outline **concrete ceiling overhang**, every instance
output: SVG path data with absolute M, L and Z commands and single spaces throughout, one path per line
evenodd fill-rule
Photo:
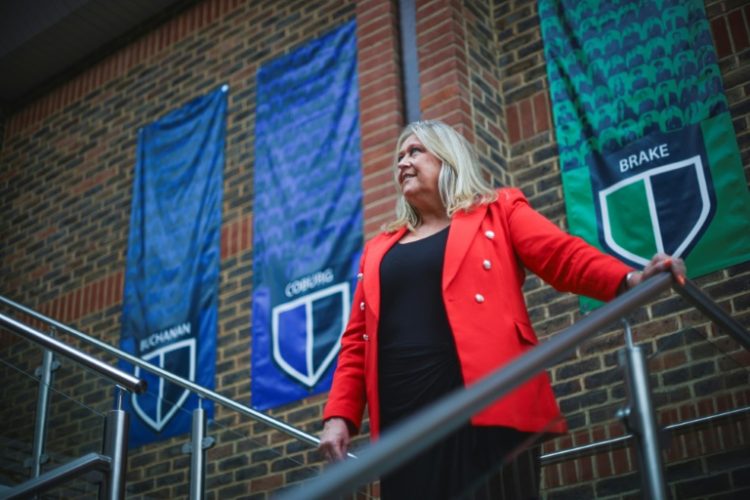
M 0 109 L 5 113 L 13 111 L 72 75 L 123 46 L 130 40 L 192 4 L 197 0 L 0 0 Z

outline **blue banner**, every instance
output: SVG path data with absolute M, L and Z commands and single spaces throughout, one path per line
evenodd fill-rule
M 254 200 L 251 391 L 253 407 L 267 409 L 328 390 L 344 327 L 347 320 L 362 246 L 363 230 L 358 89 L 357 84 L 355 24 L 350 22 L 336 30 L 262 66 L 257 73 L 256 154 L 254 181 Z
M 210 94 L 196 99 L 139 130 L 133 191 L 122 317 L 121 348 L 150 363 L 209 388 L 214 388 L 217 324 L 217 293 L 220 263 L 220 244 L 227 90 L 226 86 Z M 130 446 L 133 447 L 188 432 L 191 424 L 191 410 L 197 407 L 198 396 L 124 362 L 122 367 L 149 381 L 148 393 L 126 398 L 126 408 L 131 414 Z M 213 417 L 213 405 L 204 403 L 209 418 Z

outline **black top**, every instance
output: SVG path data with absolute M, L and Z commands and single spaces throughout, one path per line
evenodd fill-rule
M 385 431 L 399 421 L 464 384 L 453 337 L 442 298 L 442 271 L 448 233 L 447 229 L 415 242 L 394 245 L 384 256 L 380 266 L 381 302 L 378 336 L 379 362 L 378 372 L 381 428 Z M 515 499 L 533 496 L 539 476 L 538 451 L 524 468 L 514 468 L 509 480 L 500 478 L 496 472 L 501 463 L 528 436 L 513 429 L 498 427 L 473 427 L 468 423 L 395 470 L 381 478 L 381 498 L 385 500 L 411 500 L 415 498 L 446 499 Z
M 385 429 L 401 418 L 437 399 L 453 389 L 463 386 L 463 382 L 453 338 L 443 302 L 441 285 L 443 262 L 448 233 L 448 228 L 418 241 L 394 245 L 384 256 L 380 266 L 381 302 L 378 336 L 380 408 L 381 426 Z

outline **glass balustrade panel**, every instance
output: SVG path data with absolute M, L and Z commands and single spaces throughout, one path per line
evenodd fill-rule
M 660 436 L 665 474 L 669 497 L 674 498 L 737 498 L 750 497 L 750 353 L 730 337 L 708 322 L 699 312 L 687 309 L 676 316 L 680 328 L 677 333 L 656 336 L 649 340 L 654 352 L 649 362 L 658 422 L 662 432 Z M 726 311 L 731 311 L 731 301 L 722 305 Z
M 101 452 L 104 423 L 101 400 L 103 394 L 112 393 L 111 384 L 69 360 L 56 354 L 51 355 L 51 376 L 49 385 L 42 386 L 41 376 L 43 360 L 45 351 L 39 346 L 17 336 L 0 356 L 3 382 L 1 390 L 4 403 L 1 411 L 3 448 L 2 459 L 3 478 L 0 483 L 7 486 L 17 486 L 33 477 L 35 459 L 38 463 L 36 475 L 46 474 L 87 454 Z M 81 477 L 72 479 L 40 494 L 38 498 L 90 498 L 97 495 L 100 478 L 95 472 Z M 41 454 L 36 460 L 33 446 L 37 419 L 41 417 L 40 390 L 47 388 L 46 424 L 43 428 Z M 85 387 L 89 391 L 96 391 L 101 395 L 93 400 L 74 387 Z

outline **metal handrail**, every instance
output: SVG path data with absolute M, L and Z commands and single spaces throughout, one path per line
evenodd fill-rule
M 736 320 L 732 317 L 728 315 L 719 307 L 717 303 L 708 297 L 694 284 L 687 279 L 683 286 L 673 286 L 674 290 L 695 307 L 741 344 L 745 349 L 750 350 L 750 333 Z
M 165 379 L 181 387 L 232 410 L 261 422 L 277 430 L 306 443 L 315 446 L 319 444 L 319 438 L 304 432 L 283 422 L 251 408 L 236 402 L 216 392 L 206 388 L 138 358 L 126 352 L 112 346 L 100 340 L 85 334 L 66 325 L 0 295 L 0 303 L 7 305 L 26 315 L 55 327 L 59 331 L 65 332 L 80 340 L 96 347 L 117 357 Z M 44 336 L 47 340 L 52 337 Z M 354 454 L 349 456 L 354 458 Z
M 124 388 L 135 393 L 144 393 L 147 387 L 146 381 L 111 366 L 50 336 L 44 334 L 0 312 L 0 326 L 4 327 L 39 345 L 56 352 L 96 372 Z
M 561 450 L 547 453 L 540 456 L 540 459 L 543 466 L 553 463 L 593 452 L 602 448 L 623 444 L 633 438 L 634 434 L 626 434 L 621 436 Z M 702 417 L 687 420 L 664 426 L 662 431 L 679 431 L 694 425 L 703 424 L 715 420 L 750 413 L 750 405 L 745 407 L 734 409 Z
M 15 487 L 6 490 L 0 493 L 0 497 L 4 500 L 26 499 L 31 498 L 36 494 L 42 493 L 73 479 L 92 471 L 106 472 L 111 466 L 112 461 L 111 458 L 101 454 L 92 452 L 60 466 L 36 478 L 30 480 Z
M 358 454 L 359 460 L 337 463 L 326 473 L 289 492 L 281 498 L 288 500 L 323 499 L 346 494 L 358 486 L 391 471 L 429 447 L 465 423 L 476 413 L 531 378 L 539 372 L 570 354 L 581 342 L 599 330 L 646 303 L 671 286 L 703 312 L 719 326 L 744 345 L 750 345 L 750 334 L 718 307 L 705 307 L 713 302 L 688 280 L 684 285 L 679 285 L 667 271 L 648 280 L 583 318 L 572 326 L 513 361 L 497 370 L 475 384 L 455 392 L 408 418 L 383 435 L 379 441 Z

